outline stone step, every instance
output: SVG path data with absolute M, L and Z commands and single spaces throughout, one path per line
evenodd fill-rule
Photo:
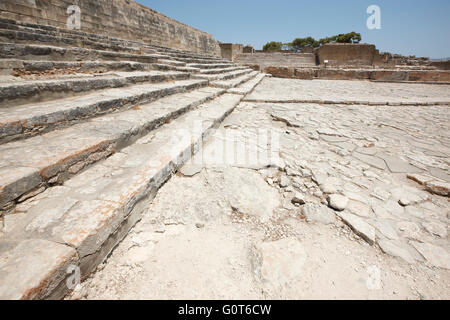
M 212 62 L 221 62 L 224 60 L 223 59 L 216 57 L 210 57 L 193 53 L 188 53 L 174 52 L 172 53 L 166 53 L 166 55 L 167 55 L 174 58 L 187 59 L 200 59 Z
M 239 70 L 225 73 L 221 74 L 215 74 L 211 75 L 207 74 L 197 74 L 191 76 L 194 78 L 199 79 L 203 79 L 211 81 L 224 80 L 233 79 L 252 72 L 253 70 L 251 69 L 246 68 Z
M 66 37 L 66 38 L 85 39 L 107 45 L 111 45 L 111 44 L 125 48 L 132 48 L 151 52 L 155 52 L 191 55 L 200 58 L 204 58 L 208 59 L 212 58 L 216 59 L 220 59 L 219 57 L 211 55 L 199 53 L 195 53 L 152 45 L 136 41 L 117 38 L 99 34 L 88 33 L 77 30 L 68 30 L 50 26 L 18 21 L 8 19 L 0 18 L 1 28 L 15 30 L 19 29 L 21 27 L 27 28 L 28 30 L 33 29 L 35 32 L 44 34 L 59 35 Z
M 158 63 L 169 65 L 180 67 L 185 67 L 187 64 L 185 62 L 175 61 L 177 60 L 165 59 L 160 59 L 159 58 Z
M 44 45 L 34 45 L 20 44 L 0 42 L 0 58 L 12 59 L 31 60 L 60 61 L 78 61 L 95 60 L 124 61 L 122 60 L 149 63 L 156 63 L 160 58 L 165 59 L 165 56 L 157 54 L 133 54 L 118 52 L 80 48 L 68 48 Z
M 24 80 L 5 83 L 0 83 L 0 108 L 8 108 L 19 104 L 48 101 L 70 96 L 75 96 L 99 89 L 124 87 L 133 84 L 144 82 L 156 83 L 165 81 L 184 80 L 191 78 L 189 73 L 173 72 L 162 72 L 158 71 L 142 72 L 137 71 L 135 72 L 116 72 L 103 75 L 64 79 L 40 80 Z
M 249 68 L 245 66 L 233 66 L 231 67 L 224 68 L 210 69 L 203 69 L 205 70 L 197 69 L 202 74 L 220 74 L 235 71 L 247 69 Z
M 188 67 L 179 67 L 171 65 L 163 64 L 158 64 L 160 63 L 156 64 L 152 64 L 152 68 L 155 70 L 166 71 L 176 71 L 183 72 L 196 73 L 200 72 L 200 69 Z
M 240 85 L 235 88 L 228 89 L 227 92 L 236 94 L 240 94 L 245 95 L 250 94 L 253 90 L 267 75 L 267 74 L 260 73 L 257 76 L 250 80 Z
M 65 34 L 82 36 L 101 39 L 107 42 L 116 41 L 114 40 L 129 41 L 126 40 L 110 37 L 106 35 L 89 33 L 78 30 L 73 30 L 63 29 L 56 27 L 52 26 L 26 22 L 15 20 L 0 18 L 0 22 L 3 24 L 15 25 L 34 29 L 39 30 L 46 32 L 57 32 L 61 34 Z
M 228 80 L 219 80 L 211 82 L 210 83 L 211 86 L 221 88 L 228 89 L 236 87 L 252 79 L 257 75 L 260 73 L 256 71 L 251 71 L 253 72 L 247 73 L 239 77 L 230 79 Z
M 23 41 L 27 43 L 33 42 L 40 43 L 44 42 L 59 46 L 65 46 L 69 45 L 96 49 L 101 50 L 123 51 L 133 53 L 137 53 L 141 51 L 147 53 L 155 53 L 159 52 L 174 57 L 188 58 L 209 59 L 212 61 L 220 61 L 221 59 L 214 56 L 174 50 L 163 50 L 160 48 L 153 48 L 143 43 L 115 38 L 110 38 L 97 35 L 71 31 L 60 29 L 56 31 L 20 25 L 0 22 L 0 37 L 16 42 Z
M 90 165 L 111 155 L 165 122 L 170 121 L 192 108 L 223 93 L 221 89 L 205 87 L 191 92 L 169 96 L 146 104 L 138 105 L 131 109 L 116 113 L 103 115 L 85 122 L 72 125 L 72 126 L 27 139 L 0 145 L 0 157 L 0 208 L 4 212 L 13 208 L 15 204 L 44 191 L 48 187 L 55 184 L 60 184 Z
M 26 204 L 27 210 L 22 214 L 8 215 L 5 224 L 6 233 L 0 240 L 0 299 L 61 299 L 69 290 L 66 285 L 66 281 L 71 274 L 66 268 L 71 265 L 78 266 L 81 271 L 81 278 L 86 279 L 141 218 L 145 211 L 147 204 L 152 201 L 158 190 L 199 148 L 203 141 L 241 101 L 242 96 L 233 94 L 225 94 L 211 101 L 167 124 L 111 157 L 91 167 L 62 186 L 53 188 Z
M 175 60 L 188 63 L 189 64 L 208 64 L 213 63 L 218 64 L 222 64 L 222 65 L 226 64 L 229 66 L 234 64 L 231 61 L 227 63 L 226 61 L 221 60 L 217 60 L 213 61 L 209 59 L 201 58 L 186 58 L 176 57 L 172 57 L 173 60 Z
M 140 49 L 136 48 L 99 42 L 81 38 L 79 37 L 68 37 L 56 36 L 46 33 L 38 33 L 34 31 L 26 31 L 22 30 L 18 31 L 1 29 L 0 25 L 0 40 L 10 42 L 32 44 L 30 43 L 41 44 L 48 44 L 57 46 L 68 47 L 74 46 L 99 50 L 104 50 L 130 53 L 135 54 L 139 54 Z M 156 53 L 154 50 L 146 49 L 145 53 Z
M 87 33 L 76 30 L 69 30 L 34 24 L 28 24 L 16 21 L 6 20 L 0 19 L 0 29 L 19 32 L 22 33 L 30 33 L 36 35 L 35 39 L 44 42 L 59 42 L 59 45 L 70 44 L 78 46 L 84 45 L 90 47 L 102 50 L 125 51 L 137 51 L 145 49 L 146 52 L 151 53 L 156 53 L 157 51 L 140 42 L 114 38 L 97 34 Z M 32 41 L 34 40 L 32 36 L 28 35 L 20 35 L 17 39 L 15 36 L 6 34 L 6 37 L 10 37 L 12 39 Z
M 208 82 L 204 80 L 181 80 L 173 83 L 167 82 L 152 84 L 148 83 L 135 85 L 122 88 L 105 89 L 81 96 L 71 97 L 53 101 L 29 104 L 7 108 L 0 108 L 0 144 L 41 134 L 57 128 L 68 126 L 88 118 L 94 117 L 123 108 L 132 107 L 138 104 L 154 100 L 171 94 L 188 91 L 197 88 L 207 86 Z
M 6 59 L 0 59 L 0 74 L 7 74 L 27 78 L 25 77 L 38 76 L 46 76 L 66 74 L 85 73 L 103 73 L 111 71 L 148 71 L 153 69 L 152 64 L 143 63 L 131 61 L 85 61 L 81 62 L 77 61 L 38 61 L 28 60 Z
M 215 60 L 222 61 L 222 57 L 207 54 L 199 53 L 195 53 L 181 50 L 177 50 L 166 48 L 155 48 L 151 46 L 148 46 L 149 48 L 154 49 L 158 52 L 162 54 L 168 55 L 172 54 L 172 56 L 178 54 L 182 54 L 189 55 L 189 57 L 197 58 L 200 59 Z
M 194 63 L 190 63 L 186 65 L 189 67 L 198 68 L 203 70 L 204 69 L 212 69 L 225 68 L 233 66 L 236 66 L 234 65 L 229 63 L 213 64 L 204 64 Z

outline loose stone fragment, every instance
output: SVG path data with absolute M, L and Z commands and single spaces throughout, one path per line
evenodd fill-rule
M 192 177 L 196 175 L 202 171 L 202 169 L 203 169 L 201 165 L 187 164 L 180 169 L 180 173 L 187 177 Z
M 363 238 L 367 242 L 372 246 L 375 242 L 375 229 L 367 223 L 360 218 L 352 214 L 344 212 L 338 212 L 337 215 L 342 218 L 342 219 L 355 233 Z
M 433 178 L 429 176 L 417 174 L 409 174 L 408 173 L 407 178 L 416 182 L 422 185 L 426 185 L 424 184 L 433 180 Z
M 426 189 L 432 193 L 443 196 L 449 197 L 450 195 L 450 183 L 445 182 L 441 181 L 429 181 L 431 182 L 426 182 L 425 185 Z
M 304 196 L 300 193 L 296 192 L 293 198 L 292 197 L 292 202 L 293 204 L 297 204 L 301 205 L 305 204 Z
M 347 197 L 337 194 L 333 194 L 328 197 L 328 202 L 330 207 L 338 211 L 341 211 L 345 210 L 348 204 L 348 200 L 349 201 Z
M 383 240 L 378 240 L 378 243 L 380 247 L 383 252 L 394 257 L 398 257 L 404 260 L 409 263 L 413 263 L 416 261 L 415 260 L 411 254 L 400 244 L 394 241 L 385 239 Z
M 280 180 L 280 186 L 283 188 L 285 188 L 291 185 L 291 183 L 290 179 L 285 176 L 282 176 Z
M 440 247 L 427 243 L 423 243 L 413 242 L 412 244 L 427 261 L 432 265 L 439 268 L 450 269 L 450 256 L 446 250 Z
M 321 204 L 308 203 L 302 208 L 302 212 L 305 217 L 307 222 L 318 222 L 324 224 L 333 224 L 336 222 L 336 218 L 334 213 L 332 210 L 325 206 Z

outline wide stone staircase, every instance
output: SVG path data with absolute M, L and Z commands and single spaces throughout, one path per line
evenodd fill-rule
M 179 51 L 127 40 L 46 26 L 0 19 L 0 299 L 56 299 L 64 297 L 71 288 L 68 284 L 78 266 L 81 271 L 81 279 L 86 278 L 111 252 L 143 214 L 160 187 L 199 149 L 203 139 L 216 127 L 265 76 L 246 67 L 236 65 L 215 56 Z

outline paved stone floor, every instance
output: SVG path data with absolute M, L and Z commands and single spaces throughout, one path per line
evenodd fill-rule
M 259 86 L 254 91 L 247 99 L 252 100 L 280 101 L 287 100 L 308 100 L 355 101 L 365 101 L 373 103 L 378 102 L 382 103 L 389 102 L 393 103 L 403 102 L 407 103 L 416 102 L 450 102 L 450 85 L 403 84 L 399 83 L 378 83 L 366 81 L 359 81 L 307 80 L 296 80 L 272 78 L 266 80 Z
M 274 103 L 269 100 L 320 99 L 379 101 L 443 101 L 450 100 L 449 86 L 394 84 L 348 81 L 309 81 L 265 79 L 247 99 L 266 102 L 242 102 L 207 142 L 203 150 L 160 190 L 144 217 L 95 274 L 78 288 L 70 298 L 153 299 L 222 299 L 286 299 L 450 299 L 450 244 L 448 237 L 450 210 L 448 194 L 450 179 L 450 106 L 379 106 L 330 104 Z M 251 160 L 252 150 L 258 154 L 257 161 Z

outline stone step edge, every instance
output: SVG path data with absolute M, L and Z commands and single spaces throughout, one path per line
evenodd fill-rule
M 207 69 L 198 69 L 200 70 L 199 72 L 200 74 L 209 75 L 221 74 L 224 73 L 248 69 L 247 67 L 243 66 L 231 66 L 227 68 Z
M 138 187 L 130 181 L 128 196 L 119 202 L 109 202 L 103 209 L 112 213 L 108 216 L 104 211 L 93 211 L 93 215 L 101 213 L 108 217 L 103 220 L 94 234 L 87 235 L 75 246 L 68 243 L 62 244 L 56 241 L 56 245 L 64 245 L 69 252 L 54 258 L 48 271 L 35 276 L 41 279 L 33 279 L 34 283 L 38 283 L 37 287 L 15 289 L 20 293 L 25 293 L 19 298 L 48 299 L 61 299 L 70 291 L 66 284 L 71 274 L 67 274 L 67 267 L 72 265 L 81 269 L 81 279 L 86 279 L 125 237 L 131 229 L 143 216 L 145 209 L 145 204 L 153 200 L 161 186 L 165 184 L 177 171 L 186 162 L 197 152 L 204 139 L 209 136 L 243 99 L 242 95 L 233 105 L 228 107 L 214 118 L 201 119 L 207 122 L 207 128 L 203 127 L 201 133 L 196 133 L 190 141 L 176 147 L 176 156 L 159 156 L 155 158 L 163 159 L 164 163 L 156 165 L 152 164 L 142 167 L 136 168 L 136 173 L 142 176 Z M 178 123 L 175 121 L 162 127 L 161 130 L 170 131 L 176 129 Z M 86 246 L 91 245 L 95 242 L 95 248 L 88 248 L 96 251 L 89 255 L 83 255 Z M 15 271 L 19 277 L 23 277 L 20 271 Z M 0 296 L 1 299 L 8 299 L 9 296 Z M 36 293 L 30 297 L 29 292 Z M 174 154 L 175 152 L 167 152 L 166 154 Z M 47 241 L 38 239 L 35 241 Z M 195 116 L 193 120 L 198 120 Z M 19 294 L 15 292 L 15 297 Z
M 252 79 L 257 76 L 260 72 L 252 71 L 239 77 L 227 80 L 222 80 L 214 81 L 210 82 L 210 86 L 218 88 L 229 89 L 239 86 Z
M 186 66 L 191 67 L 198 68 L 204 70 L 222 68 L 224 68 L 232 66 L 241 66 L 243 65 L 233 64 L 221 64 L 213 63 L 209 64 L 193 63 L 186 63 Z M 242 67 L 247 67 L 248 69 L 248 66 L 244 66 Z
M 12 56 L 4 54 L 4 51 L 0 51 L 0 58 L 15 58 L 28 56 L 32 55 L 34 58 L 31 60 L 36 60 L 35 56 L 47 56 L 53 53 L 57 53 L 59 57 L 63 57 L 69 54 L 78 55 L 88 54 L 89 55 L 93 54 L 104 59 L 109 58 L 134 59 L 133 61 L 144 62 L 141 60 L 146 60 L 145 63 L 156 63 L 160 59 L 166 59 L 169 57 L 158 54 L 145 54 L 141 55 L 128 53 L 84 48 L 76 47 L 61 47 L 49 45 L 22 44 L 7 42 L 0 42 L 0 47 L 6 48 L 11 47 L 15 47 L 15 55 Z M 23 50 L 28 50 L 27 55 L 23 55 Z M 20 48 L 22 52 L 17 52 Z M 65 61 L 67 60 L 61 59 L 60 61 Z M 109 60 L 113 62 L 118 60 Z
M 0 188 L 1 207 L 6 209 L 2 210 L 5 213 L 11 212 L 16 207 L 17 203 L 40 194 L 53 185 L 60 184 L 99 161 L 112 155 L 147 133 L 156 129 L 166 121 L 171 121 L 191 110 L 195 108 L 199 105 L 217 97 L 225 92 L 220 90 L 215 93 L 211 93 L 207 99 L 199 99 L 186 106 L 177 109 L 178 112 L 173 111 L 169 113 L 139 124 L 133 126 L 131 135 L 127 136 L 125 131 L 120 135 L 113 137 L 102 139 L 101 144 L 93 147 L 91 144 L 82 149 L 72 150 L 70 154 L 66 154 L 64 160 L 56 157 L 53 163 L 47 163 L 45 168 L 30 168 L 29 172 L 24 174 L 18 174 L 16 178 Z M 140 107 L 141 109 L 155 102 L 154 101 Z M 97 118 L 90 121 L 99 122 Z M 89 122 L 78 125 L 89 125 Z M 170 99 L 173 95 L 170 95 L 165 98 Z M 113 115 L 120 116 L 121 112 Z M 82 162 L 83 166 L 77 167 Z M 204 88 L 193 88 L 200 90 Z M 63 134 L 63 131 L 58 132 Z
M 51 35 L 51 36 L 77 40 L 86 40 L 95 42 L 94 38 L 101 44 L 115 43 L 129 44 L 133 43 L 137 45 L 139 44 L 143 45 L 145 44 L 124 39 L 114 38 L 97 34 L 92 33 L 88 33 L 76 30 L 71 31 L 55 27 L 48 28 L 49 26 L 42 25 L 36 24 L 32 24 L 24 22 L 5 19 L 0 19 L 0 24 L 4 30 L 8 30 L 22 32 L 26 32 L 34 34 L 45 35 Z
M 9 104 L 13 104 L 17 106 L 18 102 L 22 101 L 26 104 L 34 103 L 37 98 L 41 102 L 55 100 L 62 95 L 65 97 L 82 94 L 104 89 L 126 87 L 132 85 L 146 82 L 151 83 L 159 83 L 180 80 L 187 80 L 192 76 L 188 72 L 169 71 L 171 72 L 151 71 L 146 72 L 138 71 L 134 74 L 131 71 L 129 75 L 118 76 L 114 75 L 103 75 L 91 77 L 86 77 L 67 79 L 35 80 L 26 80 L 17 83 L 13 82 L 6 84 L 0 85 L 0 108 L 5 107 Z M 45 95 L 45 100 L 40 98 Z
M 45 33 L 36 33 L 22 30 L 0 29 L 0 37 L 8 39 L 9 41 L 13 41 L 17 43 L 40 43 L 53 44 L 59 46 L 77 46 L 88 49 L 105 50 L 116 52 L 122 52 L 126 53 L 139 54 L 139 50 L 136 48 L 131 48 L 117 45 L 113 45 L 103 42 L 80 38 L 57 36 Z M 150 52 L 145 53 L 157 53 L 153 50 Z
M 303 104 L 307 103 L 314 104 L 320 104 L 349 105 L 354 105 L 377 106 L 423 106 L 446 105 L 450 105 L 450 101 L 443 101 L 421 102 L 404 102 L 406 101 L 398 102 L 391 101 L 381 102 L 357 101 L 327 100 L 305 99 L 284 100 L 258 99 L 245 98 L 243 102 L 260 103 L 280 103 L 293 104 L 298 103 Z
M 153 69 L 153 70 L 166 71 L 170 71 L 187 72 L 192 74 L 193 73 L 197 73 L 201 70 L 200 69 L 188 67 L 171 65 L 169 64 L 156 63 L 151 65 Z
M 9 109 L 9 113 L 14 110 L 17 113 L 24 113 L 24 116 L 10 116 L 10 118 L 0 118 L 0 145 L 11 142 L 43 134 L 62 127 L 68 127 L 74 124 L 119 110 L 124 110 L 132 107 L 140 103 L 149 103 L 158 99 L 175 94 L 208 86 L 208 81 L 204 80 L 181 80 L 167 87 L 159 88 L 151 88 L 151 84 L 139 84 L 127 87 L 128 89 L 137 88 L 139 89 L 145 86 L 150 86 L 146 92 L 129 93 L 122 96 L 117 96 L 117 91 L 122 88 L 114 88 L 70 98 L 51 101 L 62 106 L 58 109 L 48 110 L 44 108 L 40 108 L 41 102 L 35 106 L 39 108 L 39 113 L 35 114 L 27 114 L 26 110 L 30 108 L 30 105 L 21 106 Z M 73 106 L 69 108 L 63 106 L 68 103 Z M 92 102 L 86 102 L 87 97 L 91 98 Z M 49 104 L 44 102 L 44 105 Z
M 69 34 L 73 36 L 81 36 L 89 38 L 93 38 L 105 40 L 108 44 L 110 42 L 116 43 L 120 43 L 128 45 L 132 44 L 136 46 L 141 46 L 146 48 L 164 52 L 187 54 L 192 54 L 201 56 L 207 58 L 214 58 L 216 59 L 221 57 L 208 54 L 200 54 L 198 53 L 180 50 L 154 45 L 149 45 L 145 43 L 136 41 L 136 40 L 125 39 L 103 35 L 101 34 L 89 33 L 77 30 L 69 30 L 47 25 L 25 22 L 8 19 L 4 18 L 0 18 L 1 23 L 20 26 L 43 31 L 51 31 L 56 32 L 62 34 Z
M 180 61 L 181 62 L 185 62 L 188 64 L 209 64 L 212 62 L 214 62 L 216 64 L 225 64 L 232 65 L 234 64 L 230 61 L 226 62 L 228 61 L 218 60 L 216 61 L 208 59 L 196 58 L 181 58 L 173 56 L 171 56 L 172 60 Z
M 87 71 L 104 68 L 110 71 L 119 71 L 123 70 L 124 72 L 141 71 L 151 71 L 153 64 L 131 61 L 103 61 L 99 60 L 77 61 L 55 61 L 33 60 L 9 59 L 0 59 L 0 69 L 4 70 L 8 70 L 12 73 L 14 71 L 34 74 L 37 73 L 45 73 L 51 71 L 63 71 L 69 69 L 74 68 L 76 73 L 84 73 Z
M 420 84 L 439 85 L 450 85 L 450 81 L 412 81 L 392 80 L 375 80 L 369 79 L 369 81 L 377 83 L 391 83 L 410 84 Z
M 227 93 L 236 94 L 243 94 L 247 95 L 252 93 L 257 86 L 267 77 L 267 74 L 262 73 L 257 75 L 254 78 L 243 84 L 234 88 L 227 89 Z M 245 86 L 250 83 L 250 85 L 251 85 L 249 89 L 241 89 L 241 87 Z
M 245 68 L 247 69 L 236 70 L 238 71 L 233 71 L 221 74 L 214 75 L 202 74 L 194 74 L 193 73 L 192 78 L 197 79 L 203 79 L 211 81 L 224 81 L 237 78 L 253 72 L 253 69 L 249 69 Z

